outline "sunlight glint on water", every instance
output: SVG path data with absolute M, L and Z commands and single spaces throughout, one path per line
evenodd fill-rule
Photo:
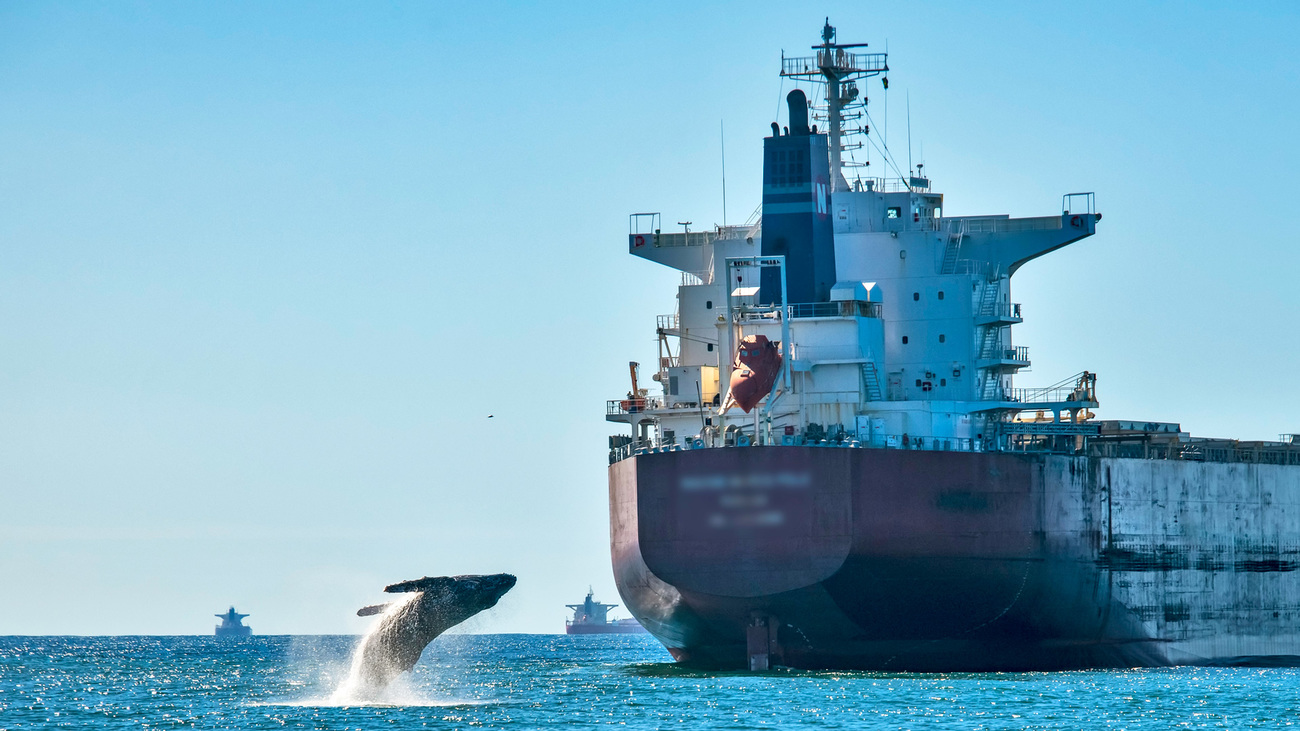
M 371 729 L 420 728 L 559 729 L 615 726 L 627 729 L 693 728 L 1046 729 L 1284 728 L 1297 722 L 1293 709 L 1300 706 L 1300 673 L 1293 669 L 1197 668 L 1022 674 L 906 674 L 826 672 L 724 673 L 692 672 L 673 665 L 660 645 L 647 636 L 444 635 L 433 642 L 395 695 L 364 704 L 334 704 L 330 700 L 350 672 L 358 637 L 255 637 L 227 642 L 208 637 L 0 637 L 0 729 L 134 729 L 144 727 L 215 729 Z

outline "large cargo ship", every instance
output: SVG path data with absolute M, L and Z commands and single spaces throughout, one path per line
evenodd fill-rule
M 611 619 L 607 616 L 609 611 L 618 605 L 606 604 L 594 600 L 594 591 L 590 590 L 582 604 L 565 605 L 573 611 L 573 618 L 566 621 L 566 634 L 645 634 L 646 630 L 633 618 Z
M 803 83 L 788 95 L 788 120 L 765 139 L 761 215 L 746 225 L 665 233 L 655 212 L 630 216 L 629 253 L 682 271 L 675 313 L 658 317 L 659 358 L 653 374 L 662 394 L 638 387 L 606 405 L 607 420 L 630 425 L 630 434 L 611 437 L 609 480 L 612 558 L 617 585 L 627 608 L 682 663 L 760 669 L 775 666 L 934 671 L 982 671 L 1210 664 L 1295 664 L 1300 655 L 1300 435 L 1259 442 L 1192 437 L 1177 424 L 1098 419 L 1097 376 L 1085 370 L 1042 388 L 1014 387 L 1013 375 L 1031 364 L 1026 347 L 1013 344 L 1012 330 L 1025 313 L 1010 297 L 1010 280 L 1024 263 L 1094 234 L 1100 219 L 1092 193 L 1066 194 L 1060 212 L 1039 217 L 949 216 L 919 164 L 904 173 L 872 128 L 865 85 L 887 89 L 887 55 L 837 41 L 828 22 L 812 56 L 782 59 L 781 76 Z M 867 150 L 893 176 L 868 177 Z

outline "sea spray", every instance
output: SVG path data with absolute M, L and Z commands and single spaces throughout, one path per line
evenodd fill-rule
M 384 702 L 400 703 L 399 698 L 410 701 L 411 689 L 403 683 L 395 683 L 385 687 L 377 688 L 366 682 L 364 665 L 366 650 L 386 618 L 401 611 L 405 606 L 421 597 L 421 593 L 415 592 L 402 595 L 387 605 L 354 648 L 348 673 L 329 698 L 329 704 L 345 705 Z

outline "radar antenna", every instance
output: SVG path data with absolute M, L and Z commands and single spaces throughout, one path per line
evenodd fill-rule
M 843 172 L 842 153 L 847 149 L 857 149 L 862 143 L 844 143 L 845 134 L 844 123 L 847 118 L 860 118 L 863 113 L 845 112 L 846 108 L 858 106 L 865 108 L 867 97 L 861 96 L 856 81 L 888 72 L 887 53 L 857 53 L 845 49 L 864 48 L 869 44 L 836 44 L 836 31 L 827 18 L 821 34 L 823 44 L 811 47 L 817 55 L 808 57 L 786 58 L 783 53 L 781 76 L 824 81 L 826 88 L 826 115 L 829 146 L 832 191 L 848 190 L 848 184 Z M 849 134 L 864 132 L 859 128 Z

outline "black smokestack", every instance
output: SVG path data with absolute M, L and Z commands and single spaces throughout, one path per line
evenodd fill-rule
M 787 101 L 789 113 L 789 129 L 791 135 L 806 135 L 810 134 L 808 122 L 808 108 L 806 96 L 801 90 L 796 89 L 787 94 Z

